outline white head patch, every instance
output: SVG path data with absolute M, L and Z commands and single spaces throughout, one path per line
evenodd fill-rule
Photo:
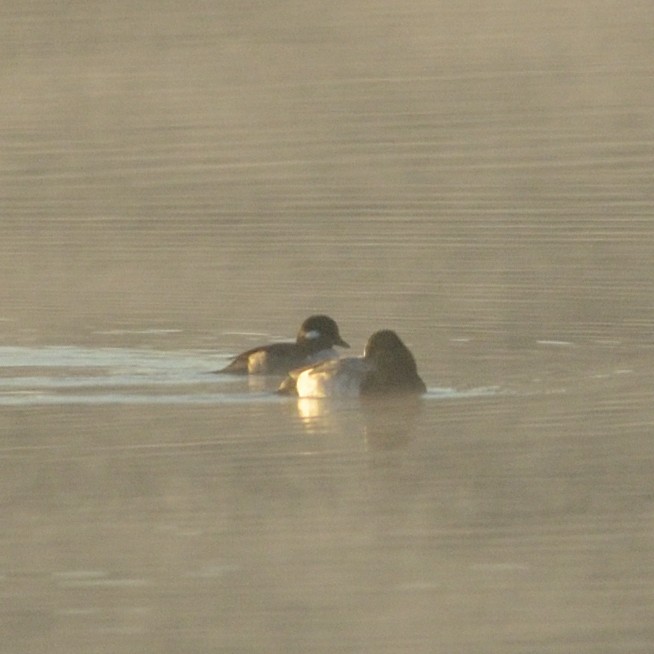
M 315 340 L 321 337 L 321 333 L 319 331 L 315 330 L 310 330 L 312 331 L 309 331 L 304 334 L 304 338 L 308 340 Z

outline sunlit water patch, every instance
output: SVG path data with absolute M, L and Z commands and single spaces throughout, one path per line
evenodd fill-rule
M 175 375 L 178 379 L 180 374 L 208 371 L 216 367 L 215 355 L 203 351 L 183 351 L 169 352 L 141 349 L 119 348 L 88 348 L 72 346 L 48 346 L 35 348 L 23 347 L 0 347 L 0 365 L 3 370 L 19 368 L 30 369 L 40 368 L 63 369 L 102 369 L 108 373 L 127 370 L 136 375 Z
M 0 347 L 0 405 L 64 404 L 151 403 L 204 403 L 253 401 L 253 394 L 221 392 L 221 388 L 232 386 L 233 380 L 224 376 L 208 374 L 222 364 L 214 354 L 202 351 L 161 351 L 121 348 L 88 348 L 69 346 L 32 347 Z

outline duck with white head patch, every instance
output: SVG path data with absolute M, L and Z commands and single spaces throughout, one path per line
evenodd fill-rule
M 282 342 L 259 346 L 246 351 L 238 355 L 224 368 L 216 372 L 220 373 L 241 374 L 287 374 L 290 370 L 339 356 L 334 346 L 349 348 L 348 343 L 341 338 L 337 324 L 333 319 L 325 315 L 312 315 L 302 323 L 295 342 Z

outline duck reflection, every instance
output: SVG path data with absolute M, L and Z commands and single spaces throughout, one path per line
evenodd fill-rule
M 399 448 L 408 445 L 414 433 L 417 422 L 423 407 L 423 402 L 419 396 L 392 396 L 383 398 L 375 397 L 363 398 L 361 404 L 364 417 L 364 440 L 369 448 L 377 450 L 386 450 Z
M 423 407 L 420 397 L 410 396 L 396 396 L 380 398 L 375 396 L 363 398 L 357 401 L 351 400 L 327 401 L 315 398 L 298 398 L 296 404 L 297 413 L 306 432 L 313 435 L 337 432 L 347 434 L 348 438 L 357 437 L 361 439 L 367 448 L 377 450 L 388 450 L 406 447 L 410 442 Z

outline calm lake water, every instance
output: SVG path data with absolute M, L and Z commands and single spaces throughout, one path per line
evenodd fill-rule
M 577 653 L 654 651 L 654 60 L 654 6 L 649 2 L 477 2 L 273 3 L 48 3 L 39 1 L 1 10 L 0 181 L 0 620 L 3 652 L 246 652 Z M 334 316 L 356 355 L 377 328 L 394 328 L 412 349 L 429 392 L 417 402 L 299 401 L 274 395 L 277 379 L 242 379 L 210 374 L 236 353 L 259 343 L 293 337 L 303 319 L 316 311 Z

